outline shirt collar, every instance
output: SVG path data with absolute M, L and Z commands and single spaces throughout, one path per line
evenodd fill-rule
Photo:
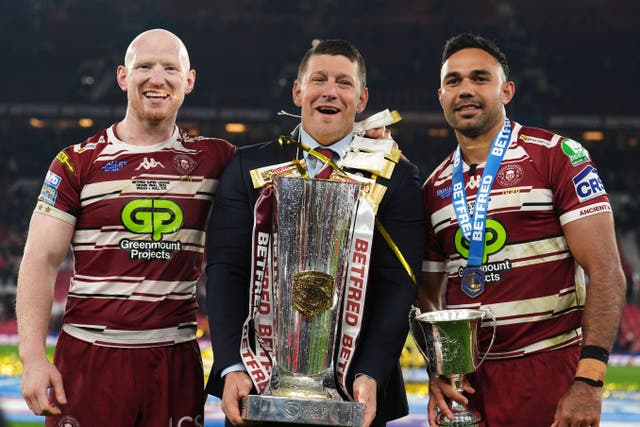
M 353 138 L 353 132 L 348 133 L 347 135 L 338 141 L 328 146 L 322 146 L 301 127 L 300 128 L 300 134 L 301 142 L 305 145 L 309 147 L 314 149 L 321 148 L 328 148 L 336 152 L 341 160 L 345 155 L 346 151 L 348 147 L 351 143 Z M 308 155 L 308 151 L 304 151 L 304 158 L 306 159 Z

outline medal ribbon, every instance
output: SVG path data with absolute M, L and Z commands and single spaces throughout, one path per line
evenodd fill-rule
M 508 148 L 511 132 L 511 121 L 507 118 L 502 128 L 495 136 L 491 146 L 475 201 L 473 218 L 470 217 L 465 189 L 461 158 L 461 150 L 459 144 L 453 156 L 452 193 L 452 202 L 455 214 L 464 237 L 470 242 L 467 266 L 481 266 L 483 262 L 486 223 L 489 198 L 493 181 Z

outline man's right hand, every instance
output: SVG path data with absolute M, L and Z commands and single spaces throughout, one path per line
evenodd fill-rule
M 237 426 L 243 426 L 248 424 L 241 418 L 240 409 L 240 402 L 244 397 L 248 396 L 252 387 L 252 382 L 248 374 L 243 371 L 234 371 L 224 375 L 224 386 L 221 407 L 224 413 L 231 423 Z
M 439 376 L 430 380 L 429 385 L 428 417 L 430 425 L 434 426 L 438 425 L 436 419 L 439 408 L 443 416 L 453 421 L 453 412 L 449 406 L 448 401 L 454 400 L 461 404 L 466 405 L 468 402 L 467 398 L 456 390 L 453 378 L 445 376 Z M 462 383 L 462 387 L 465 392 L 473 394 L 475 391 L 463 376 Z
M 27 362 L 23 360 L 23 372 L 21 384 L 21 392 L 30 410 L 37 415 L 57 415 L 61 414 L 60 408 L 50 403 L 48 397 L 47 391 L 52 388 L 56 399 L 60 405 L 65 405 L 67 401 L 63 386 L 62 376 L 55 366 L 44 356 Z

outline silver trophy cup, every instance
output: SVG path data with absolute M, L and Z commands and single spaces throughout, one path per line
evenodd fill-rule
M 461 382 L 463 375 L 473 372 L 483 363 L 493 344 L 495 338 L 496 326 L 495 318 L 489 309 L 476 310 L 446 310 L 421 313 L 418 308 L 412 307 L 410 314 L 410 329 L 417 347 L 425 359 L 429 376 L 444 375 L 452 378 L 455 382 L 456 390 L 462 393 Z M 437 416 L 437 424 L 441 426 L 466 427 L 472 427 L 479 426 L 482 419 L 480 414 L 453 400 L 450 406 L 454 415 L 454 420 L 447 419 L 441 411 Z M 485 354 L 478 362 L 477 335 L 477 329 L 480 321 L 489 316 L 493 321 L 493 333 L 491 341 Z
M 243 403 L 243 418 L 252 421 L 292 422 L 310 424 L 344 426 L 361 426 L 365 406 L 361 403 L 343 401 L 337 390 L 333 362 L 337 328 L 346 274 L 352 223 L 355 215 L 360 184 L 277 176 L 274 180 L 275 199 L 274 218 L 277 235 L 273 247 L 276 263 L 274 278 L 275 335 L 273 342 L 273 368 L 269 386 L 262 395 L 247 397 Z

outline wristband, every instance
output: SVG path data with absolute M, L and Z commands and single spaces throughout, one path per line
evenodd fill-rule
M 605 375 L 607 365 L 602 361 L 590 358 L 589 358 L 579 360 L 576 371 L 575 376 L 578 377 L 582 377 L 591 379 L 594 381 L 604 381 Z
M 574 377 L 574 382 L 577 381 L 583 382 L 593 387 L 603 387 L 603 381 L 597 381 L 589 378 L 578 376 Z
M 606 364 L 608 363 L 609 355 L 609 351 L 601 347 L 596 346 L 592 345 L 586 345 L 581 347 L 580 359 L 595 359 L 600 361 Z

